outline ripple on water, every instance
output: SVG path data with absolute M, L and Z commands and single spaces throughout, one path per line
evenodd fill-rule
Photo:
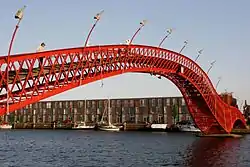
M 250 166 L 250 164 L 248 156 L 250 152 L 249 146 L 250 137 L 246 136 L 242 139 L 220 139 L 198 138 L 190 134 L 151 133 L 131 132 L 112 133 L 106 132 L 86 131 L 33 131 L 24 130 L 20 131 L 0 131 L 0 162 L 1 166 L 30 167 L 78 167 L 83 166 L 112 167 L 123 166 L 148 167 L 146 166 L 155 167 L 165 166 L 172 167 L 181 166 L 188 167 L 199 166 L 197 167 L 218 166 L 224 167 L 237 166 Z

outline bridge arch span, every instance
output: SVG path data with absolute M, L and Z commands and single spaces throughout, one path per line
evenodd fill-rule
M 38 53 L 23 54 L 11 56 L 9 65 L 10 71 L 10 79 L 8 84 L 10 92 L 10 112 L 27 105 L 68 90 L 100 79 L 131 72 L 148 73 L 166 78 L 173 82 L 181 92 L 187 104 L 189 111 L 195 122 L 202 132 L 207 134 L 212 133 L 230 133 L 236 120 L 240 120 L 244 126 L 245 121 L 240 111 L 237 109 L 224 103 L 217 93 L 206 73 L 202 70 L 200 66 L 190 59 L 178 53 L 168 50 L 156 47 L 140 45 L 106 45 L 102 46 L 95 46 L 84 48 L 76 48 L 55 50 Z M 4 114 L 6 111 L 6 80 L 5 76 L 7 67 L 4 71 L 0 71 L 0 82 L 2 86 L 0 92 L 0 113 Z M 6 63 L 6 57 L 1 57 L 0 61 L 1 69 Z

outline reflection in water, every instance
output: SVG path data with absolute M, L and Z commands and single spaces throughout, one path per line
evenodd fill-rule
M 237 163 L 237 157 L 236 159 L 238 148 L 239 150 L 240 139 L 228 138 L 198 138 L 192 145 L 187 148 L 187 152 L 185 154 L 185 161 L 184 163 L 186 167 L 224 167 L 235 166 Z

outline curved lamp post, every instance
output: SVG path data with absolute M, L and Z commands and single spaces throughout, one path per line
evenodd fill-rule
M 210 64 L 209 70 L 208 68 L 207 74 L 208 74 L 216 62 L 216 60 L 212 62 Z
M 195 57 L 195 62 L 196 62 L 202 53 L 203 51 L 203 49 L 202 49 L 198 51 L 198 54 L 196 58 Z
M 7 106 L 6 106 L 7 108 L 7 116 L 9 113 L 9 85 L 8 87 L 9 79 L 9 70 L 11 69 L 9 65 L 11 51 L 12 47 L 15 37 L 17 31 L 19 27 L 19 25 L 23 17 L 24 10 L 26 7 L 25 5 L 24 7 L 18 10 L 15 15 L 15 19 L 19 20 L 18 21 L 16 25 L 13 33 L 12 36 L 9 47 L 8 51 L 7 60 L 7 76 L 6 80 L 7 80 L 6 86 L 7 90 L 7 102 L 6 100 Z
M 167 34 L 162 40 L 158 46 L 160 48 L 163 43 L 172 33 L 173 29 L 171 28 L 167 30 Z
M 218 77 L 218 80 L 216 84 L 216 90 L 218 86 L 222 78 L 223 77 Z
M 167 30 L 167 34 L 161 41 L 158 46 L 159 49 L 163 43 L 172 33 L 173 29 L 171 28 Z M 161 76 L 160 75 L 156 78 L 161 79 Z M 150 75 L 152 76 L 153 74 L 151 71 Z M 151 70 L 152 72 L 152 69 Z
M 132 45 L 131 44 L 136 36 L 142 28 L 143 27 L 144 27 L 147 22 L 147 20 L 143 20 L 140 22 L 140 26 L 134 34 L 128 44 L 128 45 Z
M 87 44 L 88 46 L 88 41 L 92 32 L 97 24 L 101 18 L 101 16 L 104 12 L 104 10 L 100 11 L 102 12 L 97 13 L 94 17 L 94 19 L 95 21 L 90 30 L 85 41 L 84 48 L 82 49 L 86 48 Z M 83 71 L 84 70 L 82 70 L 80 78 L 80 86 L 82 82 L 82 79 Z M 83 69 L 83 67 L 81 68 Z
M 93 30 L 97 24 L 98 22 L 101 18 L 101 16 L 104 12 L 104 10 L 100 11 L 102 12 L 97 13 L 94 17 L 95 22 L 94 23 L 91 28 L 89 32 L 85 42 L 84 47 L 86 47 L 88 43 L 88 41 Z
M 188 40 L 185 40 L 184 43 L 184 45 L 179 52 L 179 54 L 182 52 L 188 43 Z

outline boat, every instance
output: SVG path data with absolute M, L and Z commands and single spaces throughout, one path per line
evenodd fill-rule
M 86 125 L 86 116 L 87 108 L 86 103 L 87 105 L 86 100 L 85 98 L 85 111 L 84 109 L 85 112 L 84 121 L 81 121 L 81 122 L 77 124 L 77 122 L 74 126 L 73 128 L 72 126 L 72 129 L 77 130 L 94 130 L 95 129 L 95 125 Z
M 185 125 L 180 125 L 178 126 L 180 131 L 183 132 L 201 132 L 200 129 L 199 129 L 193 124 L 187 124 Z
M 77 130 L 94 130 L 95 126 L 96 125 L 86 125 L 86 123 L 84 122 L 80 122 L 79 124 L 75 124 L 74 128 L 73 126 L 72 129 Z
M 99 130 L 106 131 L 120 131 L 120 128 L 114 125 L 110 124 L 108 125 L 103 125 L 99 127 Z
M 12 129 L 12 125 L 8 124 L 1 124 L 0 127 L 0 129 Z
M 151 131 L 166 131 L 167 127 L 167 124 L 151 124 L 150 129 L 151 127 Z
M 98 128 L 99 130 L 106 131 L 120 131 L 120 127 L 116 126 L 111 123 L 111 120 L 110 115 L 111 117 L 110 108 L 110 101 L 108 98 L 108 125 L 105 125 L 103 124 L 104 120 L 103 122 L 103 117 L 105 113 L 105 111 L 104 111 L 101 122 L 102 123 Z

